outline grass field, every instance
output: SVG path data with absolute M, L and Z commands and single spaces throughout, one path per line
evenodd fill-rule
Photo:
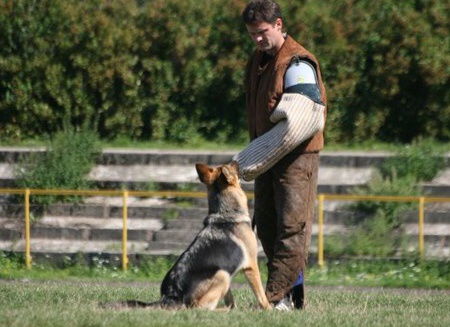
M 309 306 L 305 311 L 289 312 L 266 312 L 256 309 L 256 302 L 248 286 L 244 284 L 235 285 L 234 293 L 238 308 L 230 312 L 209 312 L 201 310 L 189 310 L 171 311 L 140 309 L 114 311 L 102 308 L 99 304 L 103 302 L 124 299 L 154 300 L 158 298 L 158 285 L 154 283 L 132 282 L 48 281 L 18 280 L 4 280 L 0 281 L 0 326 L 15 326 L 19 327 L 36 326 L 106 326 L 110 327 L 119 326 L 240 326 L 365 326 L 450 326 L 450 290 L 437 290 L 384 288 L 342 287 L 321 287 L 315 286 L 309 288 Z
M 103 309 L 100 304 L 104 302 L 131 299 L 150 301 L 158 300 L 159 284 L 175 258 L 154 258 L 137 266 L 131 266 L 126 272 L 111 266 L 106 262 L 100 261 L 90 267 L 80 262 L 73 262 L 64 268 L 34 263 L 32 270 L 27 270 L 22 256 L 0 254 L 0 326 L 26 327 L 31 326 L 106 326 L 110 327 L 119 326 L 244 326 L 248 327 L 283 326 L 384 326 L 450 326 L 450 261 L 444 261 L 391 260 L 386 259 L 329 261 L 323 269 L 311 263 L 307 273 L 309 306 L 306 311 L 286 313 L 261 311 L 256 308 L 256 302 L 242 274 L 238 274 L 234 280 L 234 294 L 238 308 L 229 313 L 194 310 L 170 311 L 137 309 L 115 311 Z M 265 264 L 261 262 L 262 280 L 268 279 Z

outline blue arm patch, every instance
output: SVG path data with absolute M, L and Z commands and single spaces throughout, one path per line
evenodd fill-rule
M 312 100 L 317 103 L 318 103 L 322 104 L 320 91 L 317 85 L 318 84 L 297 84 L 290 87 L 289 87 L 284 90 L 285 93 L 297 93 L 302 94 L 308 97 Z

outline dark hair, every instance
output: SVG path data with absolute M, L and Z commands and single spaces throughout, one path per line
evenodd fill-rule
M 277 19 L 281 17 L 281 10 L 279 5 L 275 2 L 271 0 L 253 0 L 247 4 L 246 8 L 242 11 L 242 19 L 245 24 L 249 24 L 262 21 L 267 23 L 274 24 Z

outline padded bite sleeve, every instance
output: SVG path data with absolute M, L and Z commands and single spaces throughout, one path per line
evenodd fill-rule
M 270 117 L 271 122 L 275 124 L 270 130 L 252 141 L 244 150 L 236 154 L 233 158 L 239 165 L 239 171 L 242 178 L 247 181 L 252 180 L 269 169 L 288 153 L 303 142 L 324 128 L 325 119 L 324 116 L 324 106 L 313 101 L 308 97 L 304 95 L 296 93 L 285 93 Z

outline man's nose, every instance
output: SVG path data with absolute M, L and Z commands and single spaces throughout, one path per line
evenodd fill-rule
M 263 38 L 261 35 L 256 35 L 254 38 L 255 42 L 258 43 L 262 42 Z

